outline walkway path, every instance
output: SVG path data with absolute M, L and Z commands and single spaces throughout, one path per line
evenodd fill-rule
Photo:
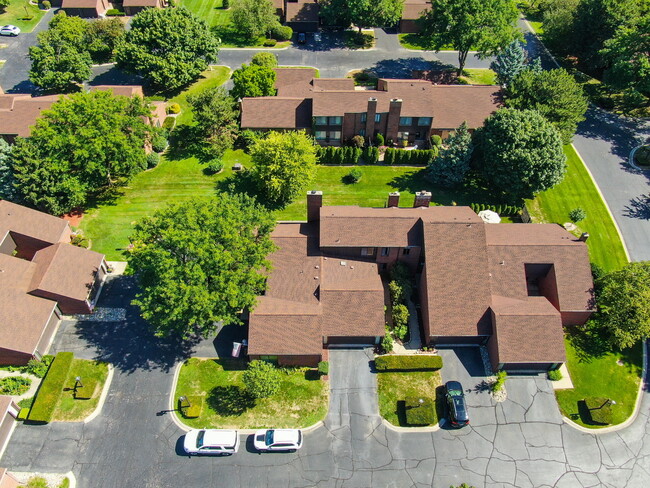
M 0 379 L 10 377 L 23 377 L 28 379 L 31 381 L 29 389 L 25 393 L 21 395 L 10 395 L 15 402 L 17 402 L 23 399 L 33 397 L 36 393 L 41 382 L 41 378 L 39 378 L 31 374 L 27 373 L 23 373 L 15 371 L 14 372 L 1 370 L 0 373 Z

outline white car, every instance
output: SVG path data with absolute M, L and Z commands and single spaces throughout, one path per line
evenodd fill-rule
M 19 27 L 12 25 L 5 25 L 1 27 L 0 28 L 0 35 L 7 36 L 15 36 L 19 35 L 21 31 Z
M 190 431 L 185 435 L 184 444 L 184 451 L 191 455 L 205 454 L 216 455 L 231 455 L 237 452 L 240 444 L 238 434 L 236 430 L 202 429 L 195 429 Z
M 254 447 L 259 451 L 294 451 L 302 447 L 302 432 L 297 429 L 270 429 L 268 430 L 259 430 L 254 435 Z

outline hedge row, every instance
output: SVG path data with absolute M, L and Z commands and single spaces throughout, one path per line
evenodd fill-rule
M 319 146 L 317 152 L 318 159 L 321 164 L 343 165 L 360 164 L 358 163 L 374 164 L 378 161 L 379 155 L 379 151 L 377 147 L 367 147 L 362 149 L 357 147 L 349 146 L 342 147 L 330 146 L 323 147 Z
M 484 210 L 490 210 L 495 212 L 501 215 L 514 215 L 518 214 L 520 210 L 517 206 L 505 205 L 497 205 L 481 204 L 471 203 L 470 207 L 477 213 Z
M 375 360 L 375 368 L 379 371 L 393 371 L 406 370 L 413 371 L 436 370 L 441 369 L 443 365 L 442 357 L 433 355 L 387 355 L 385 356 L 378 356 Z
M 430 425 L 436 422 L 435 404 L 433 400 L 427 397 L 407 397 L 405 401 L 406 424 L 414 426 L 421 426 Z
M 437 146 L 432 149 L 426 150 L 409 150 L 389 148 L 386 151 L 384 155 L 384 164 L 391 165 L 413 165 L 420 164 L 427 165 L 433 162 L 433 160 L 437 157 L 438 153 Z
M 50 422 L 55 408 L 62 393 L 64 385 L 70 371 L 74 355 L 72 352 L 60 352 L 56 356 L 50 367 L 46 376 L 40 386 L 27 420 L 34 422 Z

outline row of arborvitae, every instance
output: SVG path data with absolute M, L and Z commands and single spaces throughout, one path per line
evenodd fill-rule
M 508 215 L 513 216 L 518 214 L 520 210 L 517 206 L 509 205 L 494 205 L 486 204 L 470 203 L 470 207 L 477 213 L 484 210 L 490 210 L 499 214 L 500 215 Z
M 333 146 L 319 146 L 317 149 L 317 156 L 320 164 L 341 165 L 366 164 L 375 164 L 379 158 L 379 148 L 370 146 L 363 148 L 352 146 L 345 146 L 341 147 Z
M 410 150 L 390 148 L 387 148 L 384 155 L 384 164 L 389 165 L 427 165 L 432 163 L 438 155 L 438 148 L 434 145 L 432 149 L 424 150 L 416 149 Z

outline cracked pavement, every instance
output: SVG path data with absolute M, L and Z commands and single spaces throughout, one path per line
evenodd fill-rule
M 650 395 L 644 390 L 640 413 L 635 422 L 622 431 L 598 435 L 580 432 L 562 421 L 548 380 L 541 378 L 510 377 L 507 382 L 508 400 L 498 404 L 477 387 L 485 378 L 478 348 L 441 349 L 440 354 L 444 357 L 443 380 L 459 379 L 465 386 L 472 424 L 468 428 L 430 432 L 397 432 L 387 427 L 378 416 L 375 375 L 372 371 L 370 350 L 330 350 L 330 411 L 323 425 L 305 434 L 304 446 L 298 453 L 255 453 L 251 438 L 246 438 L 236 456 L 189 458 L 182 453 L 182 432 L 166 414 L 175 363 L 191 355 L 214 355 L 215 343 L 208 341 L 186 345 L 155 342 L 129 303 L 136 289 L 131 277 L 121 277 L 108 280 L 99 305 L 106 308 L 127 306 L 125 322 L 65 322 L 57 335 L 53 350 L 74 350 L 77 357 L 106 359 L 115 365 L 115 375 L 102 413 L 90 423 L 57 423 L 41 426 L 19 424 L 15 431 L 0 465 L 15 471 L 74 472 L 80 488 L 152 488 L 176 486 L 281 487 L 445 487 L 465 482 L 478 487 L 650 487 Z

